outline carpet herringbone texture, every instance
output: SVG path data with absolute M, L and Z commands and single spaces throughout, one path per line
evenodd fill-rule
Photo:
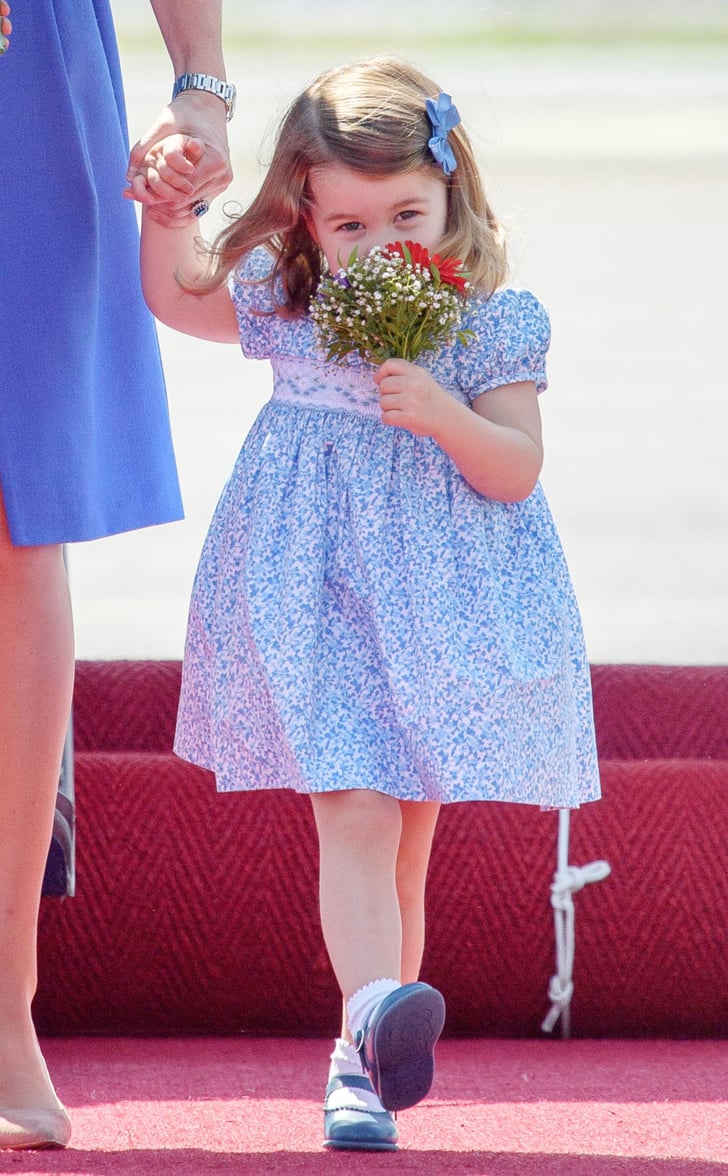
M 72 900 L 43 900 L 39 936 L 40 984 L 34 1012 L 41 1033 L 194 1033 L 332 1034 L 339 1019 L 337 989 L 327 960 L 317 913 L 317 842 L 307 799 L 285 792 L 216 795 L 212 776 L 178 760 L 170 752 L 179 683 L 179 663 L 79 663 L 74 708 L 77 821 L 77 894 Z M 728 669 L 602 666 L 593 669 L 604 799 L 573 814 L 571 860 L 575 865 L 603 857 L 612 865 L 612 876 L 576 895 L 577 942 L 572 1032 L 580 1036 L 725 1036 L 728 1030 Z M 446 994 L 450 1035 L 539 1036 L 555 954 L 549 889 L 555 866 L 557 815 L 522 806 L 461 804 L 443 809 L 435 843 L 428 887 L 428 940 L 422 976 Z

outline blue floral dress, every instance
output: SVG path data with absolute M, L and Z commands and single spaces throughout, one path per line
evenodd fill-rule
M 232 277 L 231 288 L 245 356 L 271 361 L 275 390 L 251 429 L 214 514 L 193 587 L 175 749 L 180 756 L 215 771 L 219 791 L 288 788 L 307 793 L 367 787 L 406 800 L 498 800 L 569 808 L 600 796 L 589 675 L 578 611 L 556 530 L 540 485 L 524 503 L 504 504 L 477 494 L 434 440 L 381 424 L 372 367 L 357 358 L 338 366 L 325 362 L 309 318 L 287 321 L 273 313 L 269 284 L 250 284 L 270 271 L 270 257 L 256 249 Z M 499 385 L 531 379 L 545 389 L 544 359 L 549 341 L 548 314 L 529 292 L 504 289 L 488 300 L 471 298 L 464 323 L 477 337 L 438 352 L 426 362 L 442 386 L 463 403 Z

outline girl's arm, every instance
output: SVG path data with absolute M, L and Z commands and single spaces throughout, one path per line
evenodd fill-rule
M 406 361 L 393 358 L 382 365 L 375 378 L 379 386 L 383 422 L 418 434 L 431 436 L 451 458 L 467 482 L 478 492 L 497 501 L 509 502 L 523 500 L 531 494 L 539 476 L 543 460 L 540 414 L 535 383 L 528 381 L 497 388 L 477 396 L 470 407 L 458 402 L 423 369 Z
M 239 335 L 235 312 L 226 285 L 209 294 L 196 294 L 187 291 L 176 279 L 179 274 L 188 285 L 206 274 L 206 263 L 196 244 L 199 240 L 199 223 L 191 217 L 171 225 L 157 221 L 145 206 L 142 215 L 141 250 L 141 271 L 143 292 L 148 305 L 155 317 L 168 326 L 190 335 L 216 342 L 239 342 Z

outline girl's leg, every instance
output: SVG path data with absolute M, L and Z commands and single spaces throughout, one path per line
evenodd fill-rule
M 360 791 L 312 796 L 320 848 L 320 904 L 324 938 L 344 998 L 341 1038 L 334 1044 L 325 1109 L 325 1146 L 385 1149 L 396 1147 L 397 1129 L 370 1085 L 361 1090 L 362 1063 L 351 1045 L 349 998 L 357 992 L 356 1001 L 380 1001 L 385 992 L 417 978 L 424 944 L 424 893 L 428 862 L 439 806 L 435 804 L 404 804 L 377 792 Z M 427 1067 L 429 1060 L 417 1030 L 413 1071 L 397 1050 L 388 1052 L 384 1071 L 378 1070 L 377 1087 L 383 1076 L 390 1092 L 404 1100 L 385 1105 L 406 1106 L 424 1096 L 432 1078 L 422 1080 L 418 1067 Z M 412 1029 L 400 1020 L 396 1033 Z M 357 1016 L 362 1017 L 366 1005 L 359 1004 Z
M 50 840 L 63 746 L 70 712 L 74 670 L 73 638 L 70 599 L 60 546 L 14 548 L 9 537 L 3 501 L 0 494 L 0 1108 L 34 1111 L 57 1111 L 60 1107 L 42 1058 L 29 1011 L 37 983 L 36 946 L 40 892 Z M 0 1131 L 0 1146 L 9 1144 L 5 1123 Z
M 411 802 L 401 801 L 402 829 L 396 867 L 396 880 L 402 927 L 402 943 L 401 976 L 402 983 L 410 983 L 418 980 L 425 943 L 425 889 L 432 844 L 441 805 L 434 802 Z
M 312 800 L 319 835 L 321 920 L 327 948 L 344 997 L 341 1037 L 349 1041 L 346 1001 L 353 992 L 375 978 L 390 977 L 409 983 L 418 979 L 424 946 L 425 924 L 424 895 L 431 848 L 440 806 L 433 802 L 400 802 L 376 792 L 360 791 L 313 795 Z M 366 919 L 358 907 L 366 902 Z M 377 825 L 370 824 L 376 812 Z
M 320 856 L 319 888 L 322 929 L 329 956 L 345 1002 L 356 991 L 373 980 L 383 978 L 400 979 L 402 952 L 402 932 L 396 878 L 396 866 L 402 827 L 401 809 L 398 800 L 377 792 L 362 789 L 312 795 L 311 800 L 318 833 Z

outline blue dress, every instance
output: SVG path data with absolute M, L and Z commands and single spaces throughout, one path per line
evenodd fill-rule
M 310 320 L 259 315 L 272 307 L 269 286 L 244 281 L 267 273 L 271 261 L 257 249 L 230 282 L 244 353 L 273 363 L 274 392 L 252 427 L 213 517 L 193 587 L 175 748 L 179 755 L 215 772 L 219 791 L 283 787 L 308 792 L 367 787 L 407 800 L 499 800 L 569 808 L 600 796 L 589 678 L 578 610 L 555 527 L 540 485 L 525 502 L 504 505 L 475 493 L 434 440 L 381 424 L 371 366 L 357 359 L 340 366 L 324 362 Z M 442 350 L 426 362 L 442 386 L 463 403 L 498 385 L 530 379 L 545 388 L 544 358 L 549 342 L 548 316 L 532 294 L 508 289 L 468 303 L 464 324 L 477 339 Z
M 13 7 L 14 31 L 7 54 L 0 59 L 0 446 L 0 477 L 12 539 L 18 546 L 90 539 L 182 517 L 182 511 L 155 328 L 141 294 L 138 264 L 138 233 L 133 205 L 122 197 L 128 152 L 125 116 L 117 49 L 108 0 L 36 0 Z

